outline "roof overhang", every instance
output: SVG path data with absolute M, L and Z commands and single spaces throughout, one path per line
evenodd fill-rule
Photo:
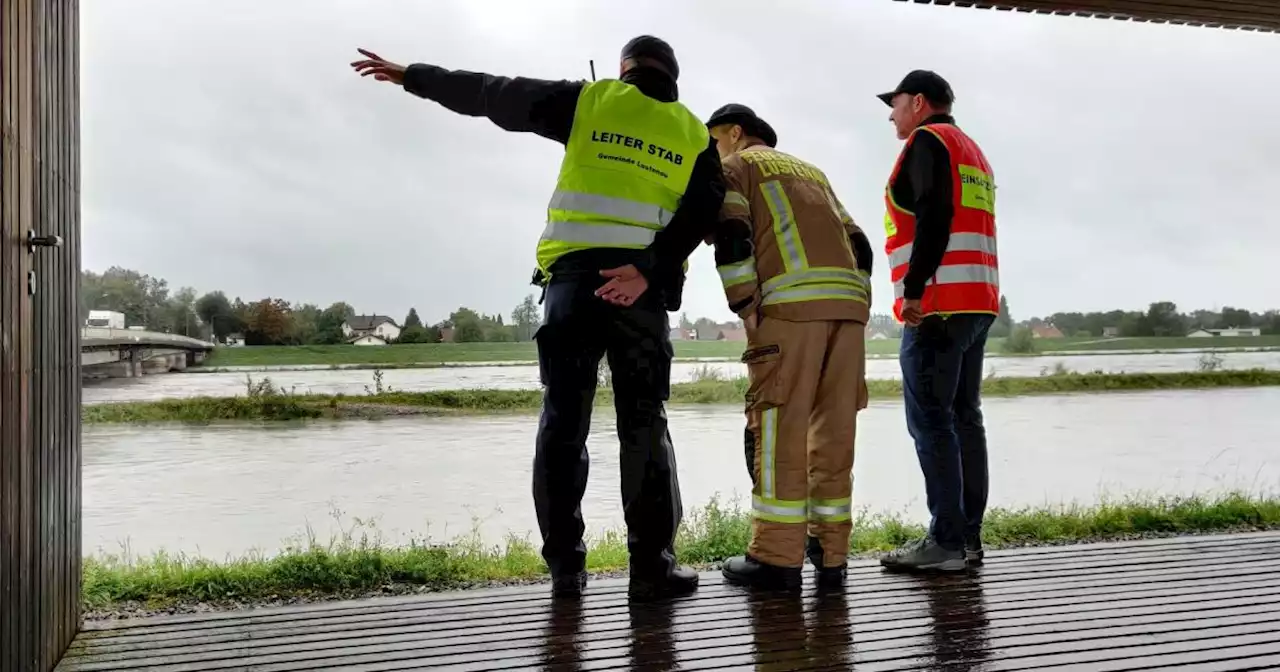
M 983 1 L 979 0 L 896 0 L 905 2 L 1051 14 L 1070 15 L 1234 29 L 1253 31 L 1280 32 L 1280 1 L 1274 0 L 1016 0 Z

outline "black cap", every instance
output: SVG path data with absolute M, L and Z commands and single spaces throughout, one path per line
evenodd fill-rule
M 662 39 L 648 35 L 642 35 L 632 39 L 622 48 L 621 59 L 634 58 L 647 58 L 655 61 L 668 71 L 673 79 L 678 79 L 679 67 L 672 47 Z
M 907 74 L 895 90 L 891 92 L 880 94 L 876 96 L 887 105 L 892 106 L 892 99 L 899 94 L 922 95 L 932 104 L 939 106 L 950 105 L 954 100 L 954 95 L 948 82 L 935 72 L 924 70 L 915 70 Z
M 744 105 L 731 103 L 721 107 L 715 111 L 705 124 L 709 128 L 723 124 L 736 124 L 741 125 L 747 134 L 762 140 L 770 147 L 776 147 L 777 141 L 777 136 L 773 128 L 756 114 L 752 109 Z

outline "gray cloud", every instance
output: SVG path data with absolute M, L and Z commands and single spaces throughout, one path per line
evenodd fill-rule
M 587 77 L 590 58 L 599 76 L 615 76 L 617 50 L 629 37 L 649 31 L 671 41 L 681 61 L 681 98 L 702 118 L 729 100 L 752 105 L 779 130 L 782 148 L 824 168 L 851 213 L 880 247 L 883 185 L 900 146 L 874 93 L 890 89 L 910 68 L 935 68 L 954 84 L 959 122 L 983 145 L 997 173 L 1003 286 L 1018 316 L 1065 309 L 1138 308 L 1168 298 L 1187 308 L 1234 304 L 1260 309 L 1275 307 L 1274 286 L 1256 269 L 1280 255 L 1280 234 L 1266 208 L 1280 188 L 1280 134 L 1268 117 L 1280 103 L 1273 81 L 1280 36 L 1062 17 L 1022 15 L 888 2 L 653 2 L 644 8 L 597 2 L 466 2 L 374 3 L 280 0 L 265 3 L 135 0 L 82 4 L 82 92 L 85 267 L 129 266 L 204 291 L 218 288 L 250 300 L 269 295 L 322 304 L 344 299 L 362 310 L 402 316 L 411 305 L 432 322 L 459 305 L 506 313 L 528 292 L 534 249 L 562 151 L 545 138 L 504 132 L 485 120 L 458 116 L 385 84 L 359 79 L 347 67 L 361 45 L 393 60 L 554 79 Z M 709 247 L 694 256 L 685 307 L 689 313 L 728 318 Z M 882 253 L 876 261 L 877 311 L 887 311 L 891 291 Z

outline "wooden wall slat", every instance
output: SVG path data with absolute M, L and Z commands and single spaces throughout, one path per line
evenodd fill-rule
M 79 274 L 80 270 L 78 4 L 75 0 L 0 0 L 0 199 L 0 545 L 0 672 L 51 671 L 79 629 L 81 557 L 80 500 Z M 27 249 L 27 232 L 62 237 L 63 246 Z

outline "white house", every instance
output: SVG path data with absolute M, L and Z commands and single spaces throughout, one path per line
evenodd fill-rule
M 348 340 L 349 344 L 361 346 L 374 345 L 379 345 L 384 346 L 388 344 L 387 340 L 376 334 L 372 333 L 367 333 L 354 336 Z
M 378 315 L 356 316 L 345 321 L 341 327 L 345 338 L 350 342 L 359 337 L 368 335 L 377 336 L 385 344 L 397 340 L 401 333 L 401 328 L 392 318 Z
M 1218 336 L 1225 337 L 1256 337 L 1261 335 L 1261 329 L 1256 327 L 1241 328 L 1237 327 L 1232 328 L 1214 329 L 1198 329 L 1188 334 L 1187 337 L 1196 338 L 1206 338 Z

